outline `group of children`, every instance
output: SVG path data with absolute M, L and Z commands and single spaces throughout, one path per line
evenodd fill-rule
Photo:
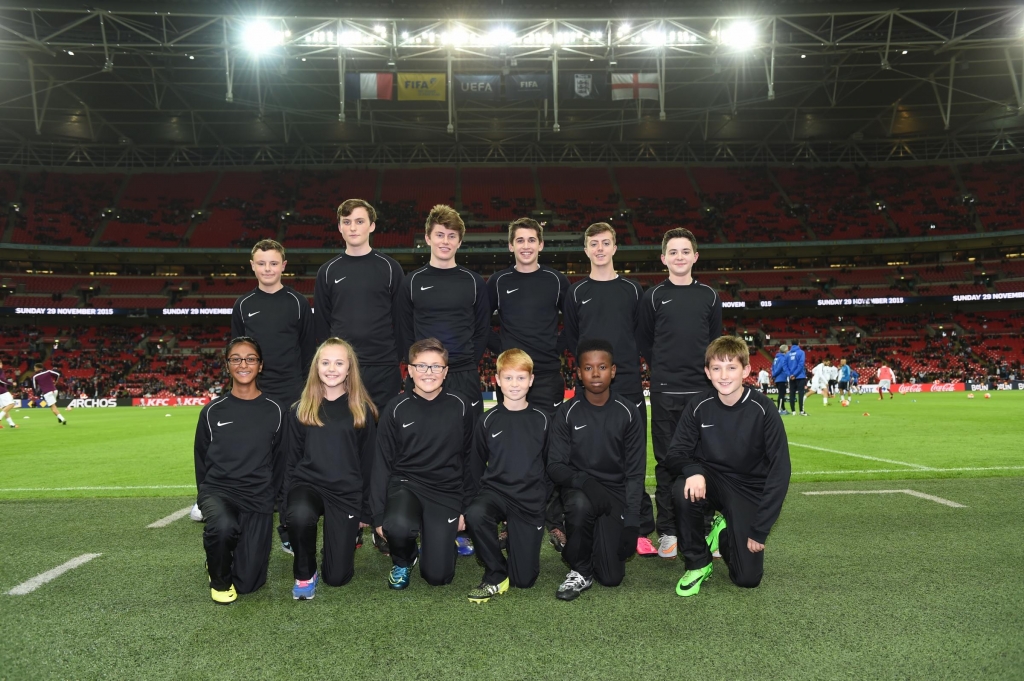
M 225 353 L 232 391 L 203 409 L 196 432 L 197 515 L 205 520 L 204 538 L 212 599 L 221 604 L 260 587 L 266 579 L 275 503 L 282 517 L 282 539 L 293 553 L 294 599 L 313 599 L 320 580 L 337 587 L 353 578 L 354 552 L 365 526 L 391 556 L 390 589 L 408 588 L 415 565 L 428 585 L 449 584 L 454 577 L 460 534 L 466 533 L 486 571 L 468 600 L 480 603 L 515 588 L 530 588 L 538 578 L 544 529 L 571 569 L 555 595 L 572 601 L 595 582 L 614 587 L 624 579 L 626 561 L 639 551 L 668 558 L 682 552 L 686 565 L 676 593 L 693 596 L 711 573 L 711 554 L 721 552 L 734 583 L 751 588 L 761 581 L 764 542 L 781 509 L 791 473 L 785 431 L 768 398 L 742 384 L 750 371 L 747 345 L 736 337 L 721 337 L 721 301 L 713 290 L 692 278 L 697 243 L 687 230 L 671 230 L 664 239 L 662 260 L 670 272 L 665 282 L 647 291 L 614 271 L 615 232 L 602 222 L 587 229 L 584 243 L 592 274 L 571 287 L 563 274 L 536 262 L 543 245 L 543 228 L 529 217 L 512 222 L 508 234 L 515 265 L 484 280 L 453 261 L 465 230 L 455 210 L 436 206 L 425 223 L 431 263 L 405 277 L 396 262 L 368 247 L 376 216 L 368 203 L 354 198 L 339 207 L 339 225 L 347 249 L 318 272 L 314 313 L 279 282 L 286 263 L 280 246 L 253 249 L 253 266 L 261 288 L 236 302 L 232 340 Z M 646 537 L 655 530 L 654 509 L 645 490 L 647 413 L 638 375 L 641 352 L 652 365 L 651 421 L 656 465 L 659 548 Z M 497 352 L 499 404 L 484 413 L 476 366 L 486 346 Z M 558 357 L 566 347 L 576 355 L 576 396 L 565 401 Z M 322 557 L 316 564 L 317 522 L 324 518 Z M 297 396 L 294 370 L 308 362 Z M 403 388 L 398 358 L 407 361 L 409 380 Z M 498 312 L 500 333 L 490 334 L 491 312 Z

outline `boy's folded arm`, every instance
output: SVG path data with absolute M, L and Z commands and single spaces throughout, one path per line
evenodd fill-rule
M 765 424 L 765 440 L 766 456 L 769 461 L 769 468 L 762 494 L 761 502 L 750 531 L 750 538 L 760 543 L 764 543 L 772 527 L 778 518 L 787 493 L 791 474 L 791 464 L 787 437 L 780 417 L 775 411 L 769 411 Z
M 569 465 L 571 442 L 571 438 L 565 416 L 559 413 L 553 419 L 548 444 L 546 472 L 553 483 L 560 487 L 569 487 L 577 489 L 582 489 L 584 483 L 590 476 Z

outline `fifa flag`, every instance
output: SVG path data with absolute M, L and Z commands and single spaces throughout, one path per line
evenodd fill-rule
M 444 73 L 400 73 L 398 75 L 398 101 L 446 101 L 446 77 Z
M 659 88 L 658 75 L 654 73 L 640 73 L 624 74 L 612 73 L 611 92 L 613 100 L 647 99 L 654 100 L 659 100 Z
M 392 73 L 346 73 L 345 78 L 345 94 L 348 99 L 379 100 L 393 100 L 393 82 L 394 78 Z

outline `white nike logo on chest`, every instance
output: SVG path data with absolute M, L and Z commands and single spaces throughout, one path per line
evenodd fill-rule
M 348 277 L 343 277 L 339 279 L 337 279 L 333 282 L 336 284 L 339 283 Z
M 579 430 L 583 428 L 587 427 L 587 424 L 580 426 L 574 426 L 574 430 Z
M 518 288 L 510 290 L 506 290 L 506 294 L 510 294 L 514 292 L 518 291 Z
M 423 291 L 428 290 L 433 288 L 434 286 L 423 287 L 421 286 L 420 290 Z
M 220 422 L 218 421 L 217 423 L 218 427 L 228 425 L 234 423 L 232 422 Z
M 257 312 L 252 312 L 248 314 L 248 317 L 251 317 L 255 315 L 260 313 L 260 311 L 255 311 Z

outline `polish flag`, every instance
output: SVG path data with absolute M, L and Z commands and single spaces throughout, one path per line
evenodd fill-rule
M 359 91 L 358 98 L 366 100 L 392 100 L 393 80 L 394 74 L 390 73 L 359 73 Z
M 624 74 L 612 73 L 611 89 L 612 99 L 617 100 L 646 99 L 659 100 L 659 88 L 658 75 L 654 73 L 640 73 Z

